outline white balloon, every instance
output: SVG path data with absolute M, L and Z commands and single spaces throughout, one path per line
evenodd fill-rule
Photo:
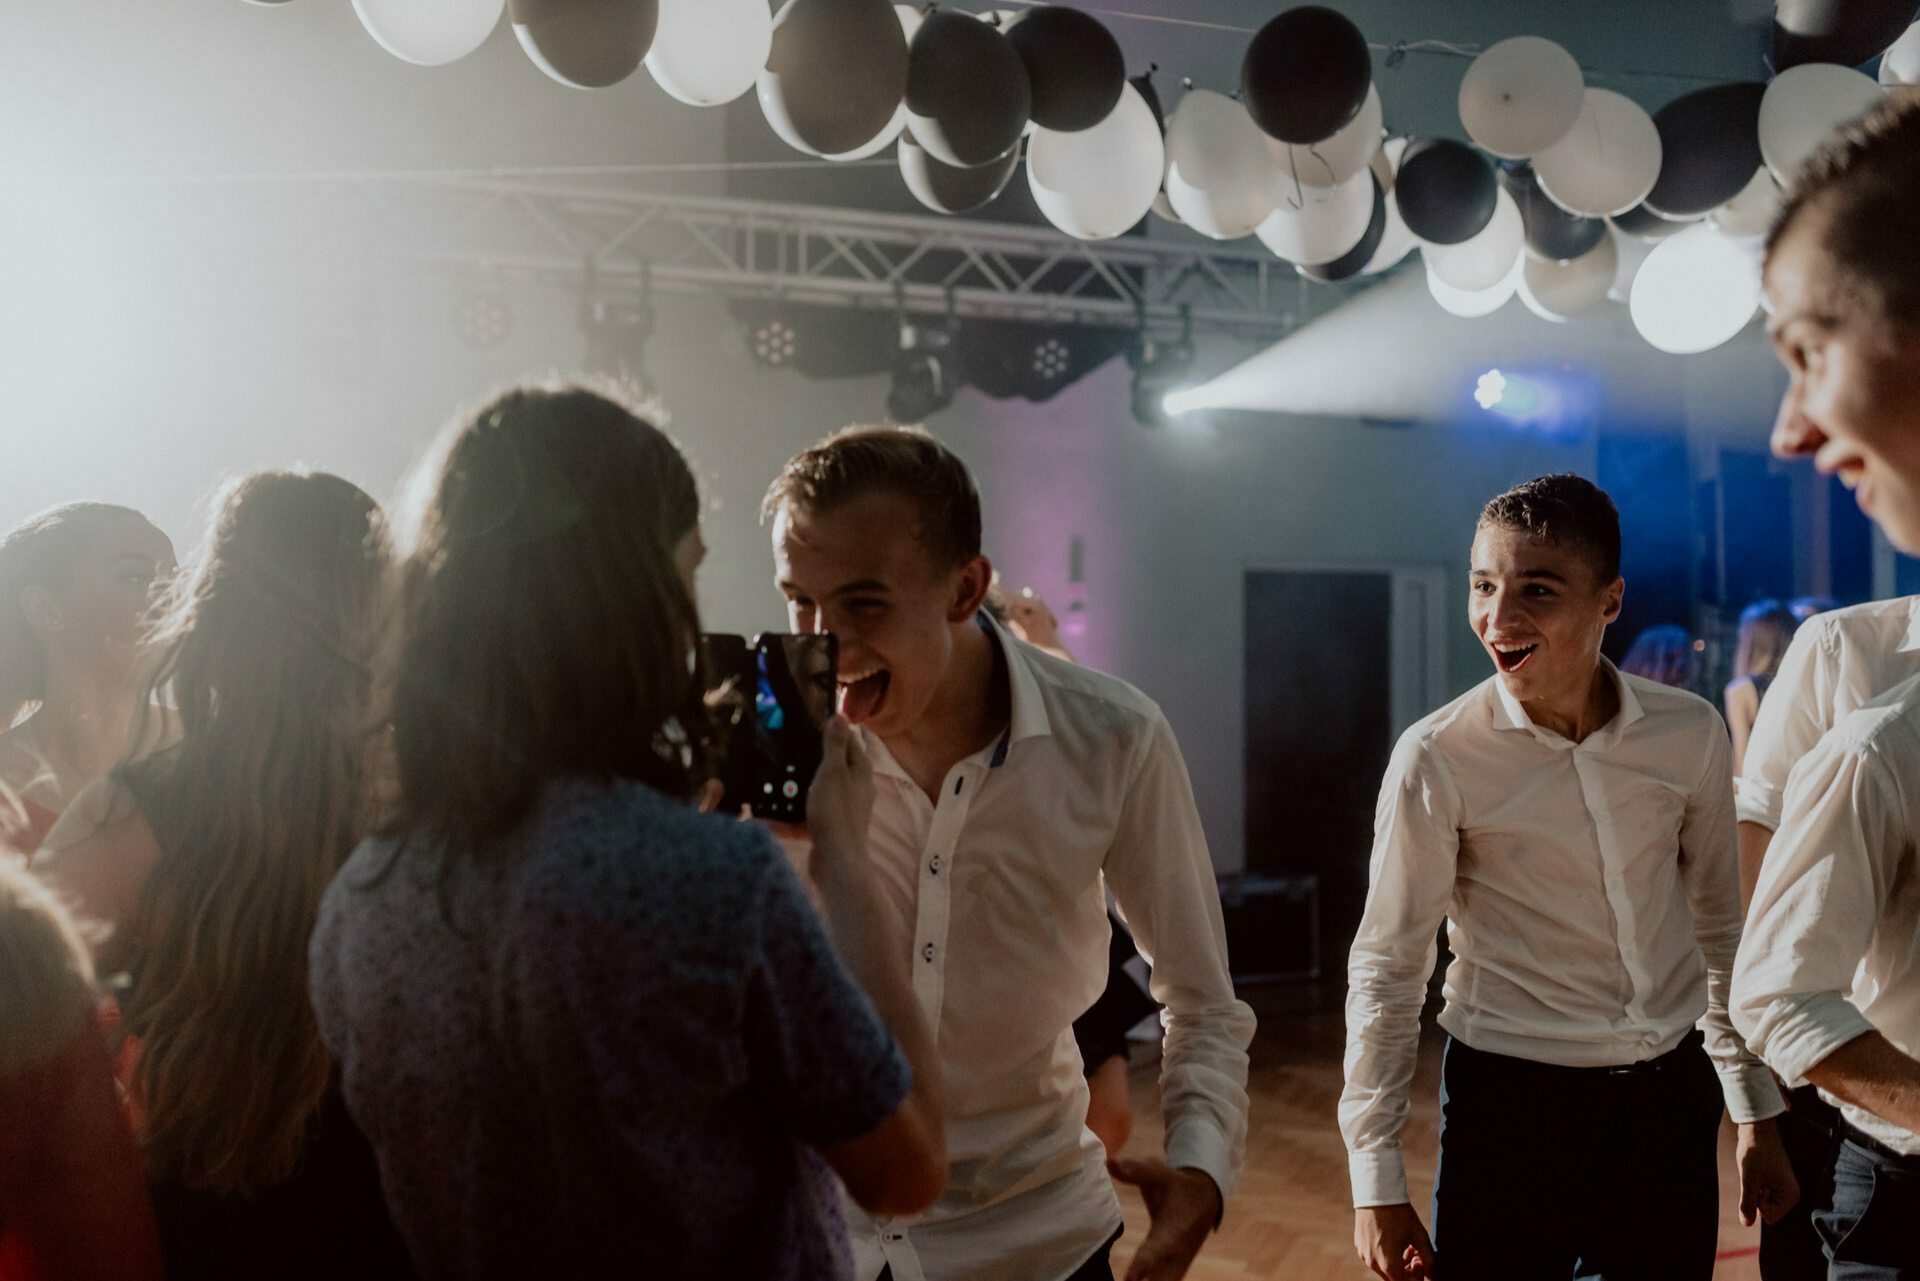
M 1271 156 L 1271 161 L 1289 181 L 1296 177 L 1301 185 L 1325 188 L 1336 186 L 1364 168 L 1379 151 L 1384 133 L 1383 109 L 1377 86 L 1371 84 L 1361 110 L 1353 121 L 1329 138 L 1309 146 L 1286 144 L 1261 133 L 1264 145 Z
M 1739 333 L 1758 311 L 1761 299 L 1761 280 L 1758 257 L 1748 247 L 1729 239 L 1710 226 L 1702 223 L 1656 244 L 1633 282 L 1629 306 L 1634 325 L 1651 346 L 1673 354 L 1696 354 L 1721 345 Z
M 1610 90 L 1588 89 L 1578 121 L 1566 136 L 1533 158 L 1534 171 L 1542 189 L 1550 199 L 1569 212 L 1587 217 L 1614 216 L 1638 205 L 1653 188 L 1660 174 L 1663 147 L 1652 118 L 1636 102 Z
M 1761 167 L 1740 194 L 1708 215 L 1709 220 L 1725 235 L 1738 239 L 1765 236 L 1782 204 L 1782 192 L 1766 167 Z
M 1538 315 L 1559 323 L 1605 302 L 1619 266 L 1619 250 L 1610 234 L 1581 257 L 1564 263 L 1544 260 L 1528 255 L 1523 266 L 1519 291 L 1523 302 Z
M 823 158 L 837 162 L 848 162 L 867 159 L 894 148 L 909 123 L 909 113 L 903 96 L 902 101 L 886 127 L 876 137 L 860 147 L 847 152 L 828 155 Z M 924 18 L 924 11 L 915 5 L 895 3 L 894 7 L 909 47 Z
M 1521 159 L 1544 151 L 1568 135 L 1582 114 L 1586 86 L 1579 63 L 1563 48 L 1552 41 L 1532 36 L 1519 36 L 1497 42 L 1475 58 L 1462 81 L 1458 99 L 1459 116 L 1469 136 L 1482 149 L 1507 159 Z
M 1524 248 L 1524 223 L 1517 204 L 1503 187 L 1498 191 L 1495 211 L 1486 228 L 1469 240 L 1453 245 L 1422 244 L 1422 249 L 1429 271 L 1457 290 L 1472 293 L 1493 287 L 1512 270 L 1515 258 Z
M 1164 190 L 1156 194 L 1151 208 L 1151 212 L 1167 222 L 1177 225 L 1182 225 L 1183 221 L 1173 208 Z
M 1758 129 L 1763 158 L 1776 179 L 1786 185 L 1800 168 L 1839 127 L 1869 110 L 1884 98 L 1885 91 L 1873 80 L 1854 69 L 1830 64 L 1808 63 L 1783 71 L 1770 82 L 1761 102 Z
M 1615 242 L 1617 262 L 1614 278 L 1609 287 L 1607 297 L 1614 302 L 1625 303 L 1629 301 L 1632 284 L 1642 266 L 1650 254 L 1656 242 L 1629 235 L 1610 226 L 1609 237 Z
M 462 59 L 478 49 L 498 25 L 506 0 L 383 0 L 354 0 L 355 10 L 368 33 L 391 54 L 414 65 L 440 66 Z
M 661 88 L 672 97 L 693 106 L 711 106 L 727 103 L 754 89 L 760 72 L 765 69 L 773 39 L 772 11 L 765 0 L 661 0 L 658 27 L 645 64 Z
M 1166 153 L 1160 127 L 1139 91 L 1129 83 L 1113 113 L 1092 129 L 1069 133 L 1037 128 L 1029 142 L 1027 161 L 1030 188 L 1042 213 L 1060 230 L 1082 239 L 1097 240 L 1121 236 L 1149 212 L 1165 175 Z
M 1884 54 L 1879 70 L 1879 82 L 1884 86 L 1920 85 L 1920 22 L 1916 22 Z
M 1278 181 L 1275 211 L 1255 230 L 1262 243 L 1279 257 L 1297 265 L 1317 266 L 1335 261 L 1354 249 L 1371 225 L 1375 185 L 1371 174 L 1364 166 L 1361 171 L 1334 188 L 1304 188 L 1295 193 L 1290 180 L 1284 176 Z
M 1213 239 L 1233 239 L 1251 234 L 1274 210 L 1273 176 L 1264 134 L 1240 104 L 1225 96 L 1204 89 L 1187 92 L 1168 122 L 1166 136 L 1167 171 L 1164 191 L 1175 213 L 1192 228 Z
M 1425 273 L 1430 294 L 1445 311 L 1462 318 L 1475 319 L 1490 315 L 1501 308 L 1514 296 L 1521 278 L 1523 254 L 1519 254 L 1506 276 L 1492 288 L 1479 291 L 1461 291 L 1447 284 L 1430 270 Z

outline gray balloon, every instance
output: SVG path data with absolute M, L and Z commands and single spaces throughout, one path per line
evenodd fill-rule
M 903 135 L 898 144 L 899 167 L 906 185 L 920 203 L 939 214 L 961 214 L 980 208 L 994 200 L 1008 185 L 1019 166 L 1020 147 L 1016 144 L 1003 156 L 985 165 L 974 167 L 950 166 L 935 158 L 910 135 Z
M 650 49 L 658 24 L 658 0 L 510 0 L 509 7 L 517 38 L 534 63 L 558 82 L 582 89 L 606 88 L 621 82 L 638 70 Z
M 758 81 L 758 96 L 768 123 L 787 144 L 813 155 L 841 155 L 872 142 L 890 124 L 906 93 L 909 47 L 899 19 L 888 0 L 787 0 L 776 15 L 773 43 L 768 65 Z

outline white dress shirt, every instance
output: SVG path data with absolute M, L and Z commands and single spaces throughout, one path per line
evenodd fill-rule
M 1606 663 L 1621 697 L 1618 715 L 1579 744 L 1536 725 L 1496 676 L 1410 728 L 1397 744 L 1379 797 L 1369 896 L 1350 958 L 1345 1089 L 1338 1108 L 1356 1207 L 1409 1201 L 1401 1146 L 1427 983 L 1443 918 L 1454 955 L 1445 977 L 1442 1028 L 1476 1050 L 1564 1066 L 1613 1066 L 1653 1059 L 1675 1048 L 1698 1020 L 1735 1121 L 1752 1122 L 1784 1110 L 1773 1081 L 1736 1035 L 1727 1015 L 1728 980 L 1741 927 L 1728 735 L 1717 711 L 1691 694 L 1622 674 Z
M 1790 771 L 1841 718 L 1920 672 L 1920 596 L 1868 603 L 1816 615 L 1799 626 L 1763 700 L 1748 745 L 1736 794 L 1738 820 L 1778 829 Z
M 1734 975 L 1734 1018 L 1752 1046 L 1792 1087 L 1805 1084 L 1807 1071 L 1849 1041 L 1875 1029 L 1906 1055 L 1920 1055 L 1920 859 L 1915 850 L 1915 822 L 1920 819 L 1920 678 L 1913 678 L 1845 717 L 1792 771 L 1781 821 L 1761 872 Z M 1892 1149 L 1920 1155 L 1920 1135 L 1832 1098 L 1852 1124 Z
M 867 1281 L 890 1263 L 895 1281 L 1053 1281 L 1071 1274 L 1119 1230 L 1122 1218 L 1099 1140 L 1084 1126 L 1089 1097 L 1071 1025 L 1103 992 L 1108 968 L 1107 884 L 1152 969 L 1151 990 L 1166 1009 L 1162 1086 L 1168 1163 L 1203 1170 L 1228 1195 L 1244 1155 L 1248 1103 L 1245 1086 L 1254 1015 L 1233 993 L 1215 875 L 1179 748 L 1160 709 L 1124 682 L 1040 653 L 987 627 L 1005 655 L 1011 682 L 1011 720 L 1004 738 L 950 769 L 933 804 L 874 736 L 863 736 L 875 766 L 877 792 L 869 838 L 885 904 L 913 931 L 915 991 L 936 1034 L 945 1083 L 949 1182 L 938 1204 L 916 1220 L 876 1220 L 848 1204 L 858 1278 Z

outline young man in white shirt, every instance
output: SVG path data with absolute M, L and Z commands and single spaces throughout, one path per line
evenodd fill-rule
M 947 1092 L 948 1190 L 932 1211 L 912 1221 L 875 1220 L 849 1207 L 858 1281 L 1104 1281 L 1122 1220 L 1111 1174 L 1140 1187 L 1153 1221 L 1127 1275 L 1136 1281 L 1177 1281 L 1217 1223 L 1245 1152 L 1247 1052 L 1255 1019 L 1232 991 L 1215 877 L 1179 748 L 1160 709 L 1125 683 L 1017 644 L 979 613 L 994 575 L 981 550 L 980 500 L 964 465 L 924 431 L 855 428 L 791 459 L 767 494 L 778 581 L 796 632 L 832 631 L 840 645 L 841 712 L 858 727 L 873 759 L 876 791 L 868 843 L 887 903 L 912 935 L 914 987 L 936 1031 Z M 1153 968 L 1152 993 L 1167 1009 L 1161 1085 L 1167 1132 L 1165 1159 L 1108 1161 L 1086 1124 L 1088 1094 L 1070 1025 L 1102 992 L 1108 971 L 1105 881 Z
M 1843 1135 L 1829 1203 L 1813 1215 L 1837 1278 L 1882 1280 L 1920 1277 L 1913 1225 L 1920 1217 L 1920 869 L 1915 826 L 1920 804 L 1920 686 L 1911 679 L 1843 718 L 1793 769 L 1772 844 L 1766 850 L 1735 975 L 1734 1014 L 1753 1047 L 1794 1087 L 1809 1082 L 1841 1106 Z M 1920 554 L 1920 259 L 1920 91 L 1904 90 L 1843 133 L 1795 179 L 1769 240 L 1765 280 L 1773 311 L 1769 332 L 1791 376 L 1772 442 L 1780 456 L 1813 456 L 1821 471 L 1838 475 L 1898 548 Z
M 1723 1103 L 1739 1126 L 1742 1216 L 1778 1216 L 1796 1195 L 1770 1119 L 1783 1109 L 1772 1080 L 1734 1034 L 1724 1000 L 1740 927 L 1729 738 L 1718 712 L 1696 696 L 1620 673 L 1599 651 L 1623 598 L 1618 515 L 1606 495 L 1579 476 L 1540 477 L 1485 506 L 1470 555 L 1470 622 L 1497 671 L 1488 681 L 1411 727 L 1398 742 L 1380 794 L 1368 900 L 1351 955 L 1345 1090 L 1338 1110 L 1356 1199 L 1356 1252 L 1381 1278 L 1702 1281 L 1713 1273 L 1718 1228 L 1717 1137 Z M 1433 1238 L 1410 1203 L 1400 1143 L 1438 929 L 1446 921 L 1452 952 L 1439 1022 L 1447 1032 Z
M 1791 771 L 1841 719 L 1920 672 L 1920 598 L 1912 596 L 1820 612 L 1800 625 L 1760 707 L 1736 788 L 1743 903 L 1750 903 L 1774 833 L 1780 827 L 1784 797 Z M 1780 1220 L 1763 1226 L 1759 1259 L 1762 1281 L 1827 1281 L 1829 1262 L 1812 1215 L 1831 1203 L 1834 1168 L 1841 1142 L 1838 1113 L 1810 1084 L 1787 1092 L 1788 1110 L 1777 1123 L 1802 1194 L 1800 1201 Z

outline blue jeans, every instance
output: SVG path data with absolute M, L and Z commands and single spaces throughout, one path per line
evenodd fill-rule
M 1920 1276 L 1920 1156 L 1900 1156 L 1849 1127 L 1843 1127 L 1845 1135 L 1835 1169 L 1832 1208 L 1815 1212 L 1814 1221 L 1830 1259 L 1829 1281 L 1912 1281 Z
M 1724 1104 L 1718 1079 L 1696 1032 L 1652 1066 L 1630 1073 L 1564 1068 L 1479 1051 L 1449 1038 L 1443 1067 L 1441 1152 L 1432 1214 L 1438 1281 L 1709 1281 L 1714 1268 L 1719 1214 L 1717 1135 Z

